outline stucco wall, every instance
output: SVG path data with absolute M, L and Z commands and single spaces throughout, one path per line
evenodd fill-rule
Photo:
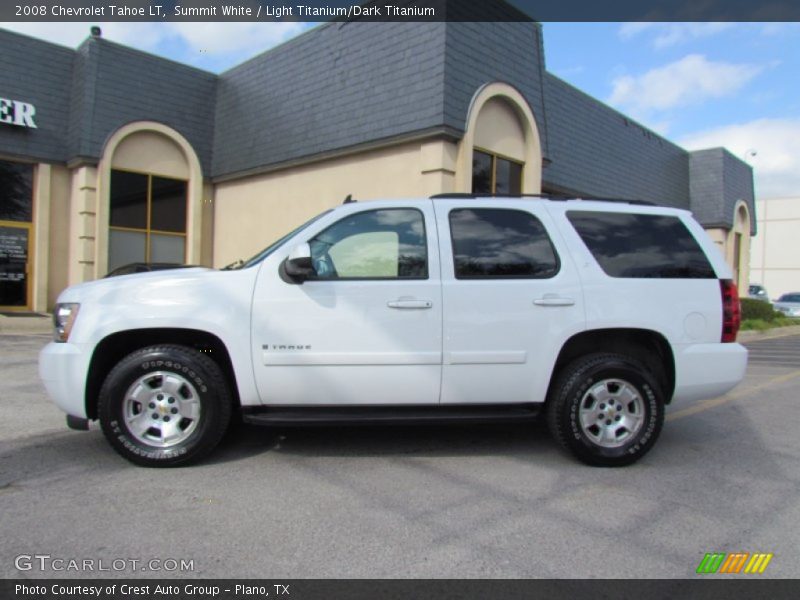
M 408 196 L 426 196 L 452 189 L 456 150 L 455 145 L 445 140 L 422 143 L 411 143 L 292 168 L 217 184 L 214 201 L 214 266 L 221 267 L 238 259 L 249 257 L 318 213 L 341 203 L 349 193 L 358 201 Z
M 800 291 L 800 254 L 798 240 L 800 232 L 800 197 L 789 198 L 759 199 L 756 206 L 759 225 L 758 232 L 751 242 L 751 259 L 750 281 L 764 285 L 773 300 L 784 293 Z

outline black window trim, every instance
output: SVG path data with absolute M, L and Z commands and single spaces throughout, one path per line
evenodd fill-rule
M 555 278 L 560 272 L 562 264 L 557 249 L 547 228 L 539 217 L 533 213 L 523 209 L 486 206 L 470 206 L 466 205 L 461 207 L 455 207 L 450 209 L 447 213 L 449 234 L 451 246 L 451 255 L 453 259 L 453 275 L 456 280 L 461 281 L 469 281 L 488 280 L 493 281 L 512 280 L 547 280 Z M 555 262 L 555 270 L 551 275 L 545 276 L 512 275 L 504 276 L 459 276 L 456 269 L 456 254 L 453 236 L 452 225 L 452 212 L 461 210 L 482 210 L 505 211 L 522 213 L 528 215 L 537 221 L 541 226 L 545 234 L 554 256 Z
M 396 210 L 408 210 L 417 212 L 422 217 L 423 232 L 422 236 L 424 241 L 425 255 L 425 276 L 413 277 L 351 277 L 319 278 L 316 274 L 308 276 L 304 282 L 317 282 L 326 283 L 359 281 L 363 282 L 410 281 L 424 281 L 430 279 L 429 258 L 429 249 L 427 231 L 427 225 L 424 212 L 418 208 L 410 206 L 408 207 L 395 207 L 375 208 L 351 213 L 337 220 L 315 233 L 311 238 L 306 240 L 309 245 L 312 239 L 323 233 L 346 218 L 373 212 Z

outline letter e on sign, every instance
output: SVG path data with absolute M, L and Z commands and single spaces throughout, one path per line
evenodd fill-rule
M 4 98 L 0 98 L 0 122 L 9 124 L 13 123 L 13 114 L 11 109 L 13 105 L 12 101 Z

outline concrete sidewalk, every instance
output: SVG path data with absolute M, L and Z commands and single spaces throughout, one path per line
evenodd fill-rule
M 52 315 L 48 314 L 44 314 L 26 313 L 25 315 L 17 316 L 12 316 L 0 315 L 0 335 L 6 334 L 11 335 L 51 334 L 53 329 L 52 320 Z

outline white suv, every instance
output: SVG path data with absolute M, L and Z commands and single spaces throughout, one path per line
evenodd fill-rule
M 85 430 L 97 418 L 109 442 L 119 453 L 140 466 L 179 466 L 207 455 L 223 436 L 233 415 L 263 425 L 360 422 L 522 421 L 544 412 L 556 440 L 585 463 L 612 466 L 631 464 L 651 449 L 662 427 L 666 405 L 722 395 L 744 378 L 748 351 L 736 342 L 740 304 L 730 270 L 701 227 L 685 211 L 636 203 L 447 195 L 426 199 L 347 203 L 315 218 L 235 269 L 194 268 L 116 277 L 73 286 L 61 293 L 55 313 L 56 338 L 40 354 L 40 374 L 52 398 L 66 413 L 69 426 Z

